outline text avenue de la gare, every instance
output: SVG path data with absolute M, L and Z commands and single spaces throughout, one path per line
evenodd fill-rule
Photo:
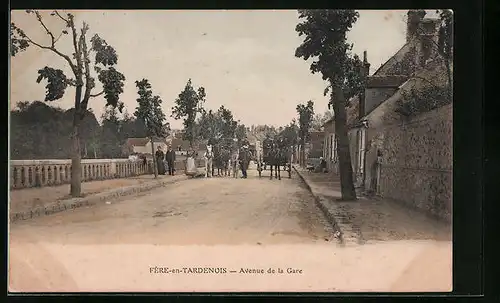
M 223 267 L 185 267 L 173 268 L 161 266 L 156 266 L 152 267 L 149 267 L 149 272 L 152 274 L 225 274 L 229 273 L 248 274 L 301 274 L 303 273 L 302 269 L 293 268 L 289 267 L 285 269 L 285 268 L 271 268 L 266 269 L 258 268 L 241 268 L 238 270 L 234 270 Z

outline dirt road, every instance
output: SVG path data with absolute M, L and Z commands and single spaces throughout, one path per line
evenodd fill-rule
M 451 290 L 451 243 L 431 241 L 409 241 L 387 242 L 344 248 L 338 246 L 310 194 L 301 184 L 297 176 L 277 180 L 259 179 L 252 170 L 248 179 L 214 178 L 189 180 L 115 203 L 74 210 L 13 224 L 10 228 L 9 280 L 11 291 L 289 291 L 360 291 Z M 423 267 L 432 269 L 423 273 L 419 270 Z

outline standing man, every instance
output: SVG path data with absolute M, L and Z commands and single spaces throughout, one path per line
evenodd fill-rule
M 242 172 L 242 178 L 247 178 L 247 171 L 249 160 L 248 150 L 248 146 L 246 144 L 241 147 L 239 156 L 240 164 L 240 168 Z
M 231 166 L 232 174 L 233 178 L 237 178 L 238 176 L 238 163 L 239 161 L 238 156 L 238 152 L 236 151 L 234 151 L 231 158 Z
M 175 160 L 176 158 L 175 151 L 172 150 L 171 146 L 168 146 L 168 150 L 166 154 L 165 159 L 167 163 L 168 167 L 168 174 L 173 176 L 175 172 L 174 169 Z

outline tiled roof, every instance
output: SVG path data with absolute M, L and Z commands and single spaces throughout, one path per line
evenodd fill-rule
M 346 108 L 346 112 L 347 118 L 346 124 L 348 127 L 352 125 L 357 121 L 359 114 L 359 98 L 356 98 L 358 99 L 352 101 L 351 106 Z
M 408 77 L 406 76 L 392 75 L 389 75 L 385 76 L 370 76 L 367 81 L 367 88 L 382 87 L 398 87 L 408 79 Z

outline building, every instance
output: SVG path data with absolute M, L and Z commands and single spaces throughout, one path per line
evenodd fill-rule
M 451 105 L 445 103 L 439 104 L 438 100 L 429 100 L 432 96 L 427 94 L 419 103 L 436 103 L 432 109 L 412 116 L 401 114 L 402 104 L 407 103 L 412 93 L 424 91 L 431 84 L 433 89 L 443 87 L 446 73 L 442 58 L 438 55 L 436 49 L 438 39 L 439 19 L 424 18 L 425 12 L 421 10 L 409 10 L 408 15 L 406 44 L 367 79 L 366 88 L 362 94 L 351 99 L 347 111 L 347 125 L 352 168 L 356 187 L 360 187 L 367 192 L 395 200 L 448 220 L 451 213 L 451 178 L 452 162 L 451 153 L 452 139 L 451 132 L 452 124 Z M 325 122 L 324 153 L 329 169 L 338 172 L 334 119 Z M 364 58 L 365 73 L 370 74 L 365 51 Z
M 122 153 L 125 157 L 135 153 L 149 155 L 151 155 L 152 151 L 151 144 L 151 139 L 147 138 L 128 138 L 124 145 L 122 147 Z M 154 138 L 153 142 L 155 153 L 159 145 L 165 152 L 167 147 L 167 143 L 165 139 L 159 138 Z
M 313 131 L 315 132 L 310 132 L 309 137 L 308 143 L 306 147 L 306 152 L 307 158 L 319 158 L 324 155 L 323 154 L 324 134 L 324 132 L 322 131 Z
M 333 172 L 338 173 L 338 162 L 337 145 L 337 141 L 335 132 L 334 117 L 326 121 L 322 126 L 324 130 L 323 139 L 323 157 L 327 164 L 327 169 Z

